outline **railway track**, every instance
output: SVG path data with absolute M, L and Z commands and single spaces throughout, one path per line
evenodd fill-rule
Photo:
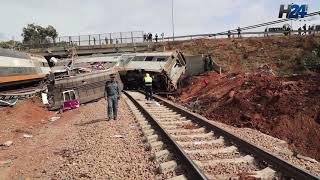
M 185 109 L 161 97 L 155 96 L 155 101 L 146 101 L 143 94 L 133 91 L 125 91 L 127 98 L 127 103 L 139 123 L 148 145 L 147 147 L 154 155 L 154 159 L 159 166 L 160 179 L 172 179 L 176 180 L 185 179 L 300 179 L 320 179 L 300 168 L 244 140 L 229 132 L 217 127 L 204 118 Z

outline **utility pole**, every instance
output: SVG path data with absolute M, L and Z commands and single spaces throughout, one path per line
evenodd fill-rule
M 174 0 L 172 0 L 172 25 L 173 37 L 173 42 L 174 40 L 175 34 L 174 30 L 175 32 L 174 27 Z

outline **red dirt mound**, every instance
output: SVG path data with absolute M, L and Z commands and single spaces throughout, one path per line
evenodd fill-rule
M 239 127 L 247 127 L 256 129 L 273 136 L 287 141 L 295 151 L 301 154 L 307 155 L 320 160 L 320 126 L 319 122 L 320 106 L 320 74 L 289 77 L 275 77 L 269 74 L 265 74 L 261 73 L 248 75 L 242 74 L 237 74 L 220 76 L 211 72 L 206 75 L 189 79 L 189 85 L 183 90 L 179 100 L 190 108 L 208 118 Z M 203 82 L 206 80 L 210 81 L 207 85 Z
M 47 110 L 42 103 L 40 98 L 31 98 L 33 99 L 19 100 L 15 106 L 11 107 L 0 107 L 0 121 L 1 125 L 0 128 L 0 132 L 7 132 L 0 135 L 0 144 L 3 141 L 9 140 L 12 138 L 18 137 L 21 133 L 30 133 L 36 128 L 48 122 L 48 118 L 52 117 L 56 114 Z

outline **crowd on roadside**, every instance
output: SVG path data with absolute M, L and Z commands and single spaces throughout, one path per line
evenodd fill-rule
M 146 42 L 153 42 L 153 41 L 157 42 L 159 41 L 159 37 L 157 33 L 155 35 L 153 39 L 153 34 L 151 33 L 144 33 L 143 36 L 143 41 Z M 161 39 L 163 42 L 164 38 L 164 33 L 161 33 Z

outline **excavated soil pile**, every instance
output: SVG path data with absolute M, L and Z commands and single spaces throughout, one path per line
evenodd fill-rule
M 178 99 L 181 102 L 186 105 L 191 109 L 205 116 L 210 119 L 215 120 L 238 127 L 247 127 L 256 129 L 273 136 L 287 141 L 291 146 L 297 152 L 320 160 L 320 92 L 320 74 L 289 77 L 274 77 L 273 75 L 264 73 L 249 74 L 234 74 L 221 76 L 215 73 L 211 72 L 206 75 L 191 78 L 187 80 L 183 92 Z
M 226 70 L 229 72 L 253 72 L 265 65 L 272 69 L 277 74 L 286 75 L 292 73 L 298 73 L 302 71 L 303 58 L 314 50 L 319 44 L 319 37 L 307 36 L 293 36 L 289 37 L 273 36 L 271 37 L 252 38 L 218 39 L 200 39 L 171 43 L 167 43 L 165 47 L 167 50 L 180 49 L 186 54 L 210 54 L 214 60 Z

